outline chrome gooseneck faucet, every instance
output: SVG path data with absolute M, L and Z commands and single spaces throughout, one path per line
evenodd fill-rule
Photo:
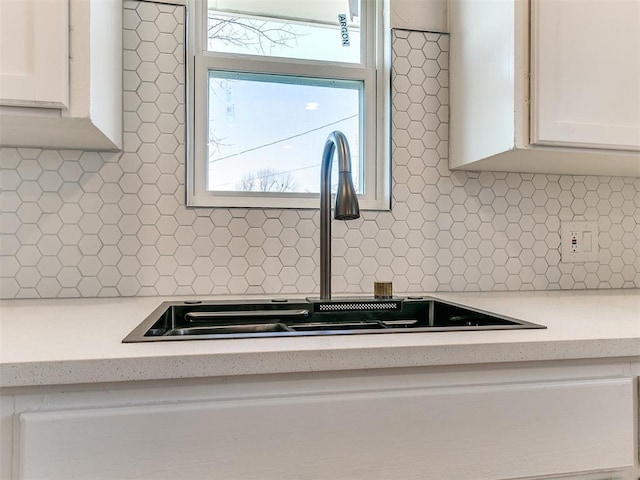
M 334 131 L 328 137 L 324 148 L 321 169 L 320 230 L 320 299 L 331 299 L 331 221 L 330 216 L 331 208 L 330 204 L 331 194 L 331 169 L 334 152 L 337 152 L 339 167 L 339 174 L 334 213 L 334 218 L 340 220 L 352 220 L 360 217 L 359 206 L 351 174 L 351 166 L 349 146 L 346 137 L 342 132 Z

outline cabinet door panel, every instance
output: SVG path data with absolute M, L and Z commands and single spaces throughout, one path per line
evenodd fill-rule
M 532 4 L 532 109 L 532 144 L 640 151 L 640 0 L 585 0 L 581 1 L 535 0 Z
M 68 0 L 0 0 L 0 105 L 67 108 L 69 101 L 69 17 Z
M 395 389 L 279 396 L 276 391 L 263 398 L 44 412 L 27 412 L 20 415 L 19 473 L 22 479 L 176 478 L 241 479 L 418 479 L 431 478 L 491 480 L 628 467 L 633 464 L 632 379 L 604 379 L 526 384 Z

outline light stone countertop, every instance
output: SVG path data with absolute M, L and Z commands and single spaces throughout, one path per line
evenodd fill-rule
M 203 340 L 125 344 L 120 341 L 163 301 L 173 299 L 156 297 L 89 299 L 0 300 L 0 387 L 15 387 L 204 377 L 255 374 L 452 365 L 532 361 L 619 358 L 631 357 L 640 360 L 640 290 L 555 291 L 548 292 L 437 293 L 427 295 L 547 326 L 544 330 L 446 332 L 218 340 Z M 267 298 L 263 295 L 241 298 Z

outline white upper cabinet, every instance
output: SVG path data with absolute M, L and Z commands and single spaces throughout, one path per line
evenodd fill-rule
M 579 1 L 557 0 L 450 0 L 449 11 L 451 36 L 450 79 L 450 166 L 454 169 L 571 174 L 640 176 L 640 0 L 589 0 Z
M 640 0 L 586 0 L 580 1 L 538 0 L 532 3 L 532 37 L 536 40 L 532 45 L 532 143 L 540 145 L 559 145 L 592 148 L 607 148 L 640 151 Z
M 69 100 L 68 70 L 69 66 L 68 0 L 51 1 L 43 0 L 0 0 L 0 66 L 0 104 L 5 105 L 50 107 L 57 108 L 67 108 Z
M 89 0 L 0 0 L 0 146 L 56 148 L 99 150 L 120 150 L 122 143 L 122 3 L 117 1 Z

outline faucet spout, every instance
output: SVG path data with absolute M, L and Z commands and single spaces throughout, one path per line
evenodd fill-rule
M 360 217 L 358 201 L 352 179 L 350 154 L 348 142 L 344 134 L 338 131 L 334 131 L 328 137 L 324 148 L 321 169 L 320 231 L 320 299 L 331 299 L 331 221 L 330 216 L 331 208 L 330 204 L 331 194 L 331 169 L 334 151 L 337 155 L 339 164 L 339 174 L 334 213 L 334 217 L 339 220 L 352 220 Z

